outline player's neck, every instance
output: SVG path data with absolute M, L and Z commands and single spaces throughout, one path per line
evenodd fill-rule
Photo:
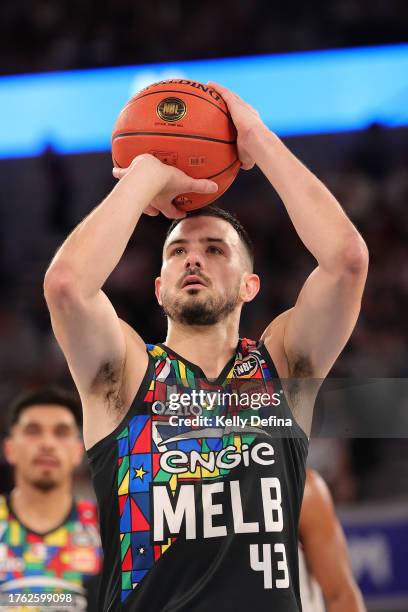
M 199 326 L 195 327 L 185 325 L 169 320 L 168 332 L 166 337 L 165 344 L 181 356 L 192 363 L 200 367 L 209 379 L 217 377 L 231 358 L 235 352 L 239 338 L 238 329 L 238 321 L 231 318 L 214 325 L 208 326 Z
M 68 514 L 72 504 L 73 495 L 72 497 L 71 483 L 67 482 L 49 491 L 43 491 L 27 483 L 17 485 L 13 490 L 10 497 L 12 508 L 18 519 L 27 527 L 38 533 L 45 533 L 59 526 Z

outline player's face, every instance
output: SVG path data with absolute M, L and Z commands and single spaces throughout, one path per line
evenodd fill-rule
M 224 319 L 244 303 L 253 299 L 259 288 L 259 278 L 251 272 L 245 249 L 237 233 L 231 225 L 222 219 L 211 217 L 198 217 L 184 220 L 174 229 L 165 244 L 161 277 L 156 280 L 156 295 L 165 312 L 172 320 L 191 325 L 212 325 Z
M 70 480 L 74 469 L 81 461 L 83 451 L 76 422 L 71 412 L 62 406 L 54 405 L 35 405 L 24 410 L 5 443 L 5 450 L 7 459 L 15 468 L 16 479 L 18 483 L 25 483 L 45 491 L 50 490 Z

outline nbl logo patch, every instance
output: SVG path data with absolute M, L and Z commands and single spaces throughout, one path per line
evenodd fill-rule
M 167 122 L 174 122 L 179 120 L 183 118 L 187 112 L 187 108 L 185 102 L 179 98 L 173 97 L 169 97 L 160 101 L 157 107 L 157 113 L 159 118 Z
M 235 377 L 251 377 L 256 371 L 259 366 L 259 363 L 256 357 L 252 355 L 245 358 L 241 360 L 236 360 L 234 367 L 234 373 Z

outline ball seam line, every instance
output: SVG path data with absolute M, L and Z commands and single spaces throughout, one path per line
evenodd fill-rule
M 157 136 L 174 137 L 196 139 L 200 140 L 232 145 L 236 144 L 236 140 L 229 141 L 215 138 L 193 135 L 186 134 L 155 132 L 138 131 L 136 132 L 125 132 L 115 135 L 112 140 L 112 144 L 117 139 L 129 136 Z

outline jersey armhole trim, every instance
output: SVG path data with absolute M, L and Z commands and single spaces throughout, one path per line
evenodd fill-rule
M 148 362 L 146 370 L 140 386 L 131 404 L 122 419 L 112 432 L 94 444 L 94 445 L 85 451 L 89 459 L 94 459 L 112 440 L 116 440 L 116 437 L 126 425 L 133 412 L 134 406 L 143 401 L 154 374 L 154 359 L 146 347 L 146 351 L 148 356 Z
M 273 378 L 281 380 L 278 374 L 276 367 L 270 354 L 263 340 L 259 340 L 258 349 L 265 360 L 271 372 Z M 285 394 L 285 403 L 296 430 L 300 433 L 302 438 L 304 438 L 307 443 L 309 443 L 309 438 L 306 433 L 297 421 L 290 407 Z

